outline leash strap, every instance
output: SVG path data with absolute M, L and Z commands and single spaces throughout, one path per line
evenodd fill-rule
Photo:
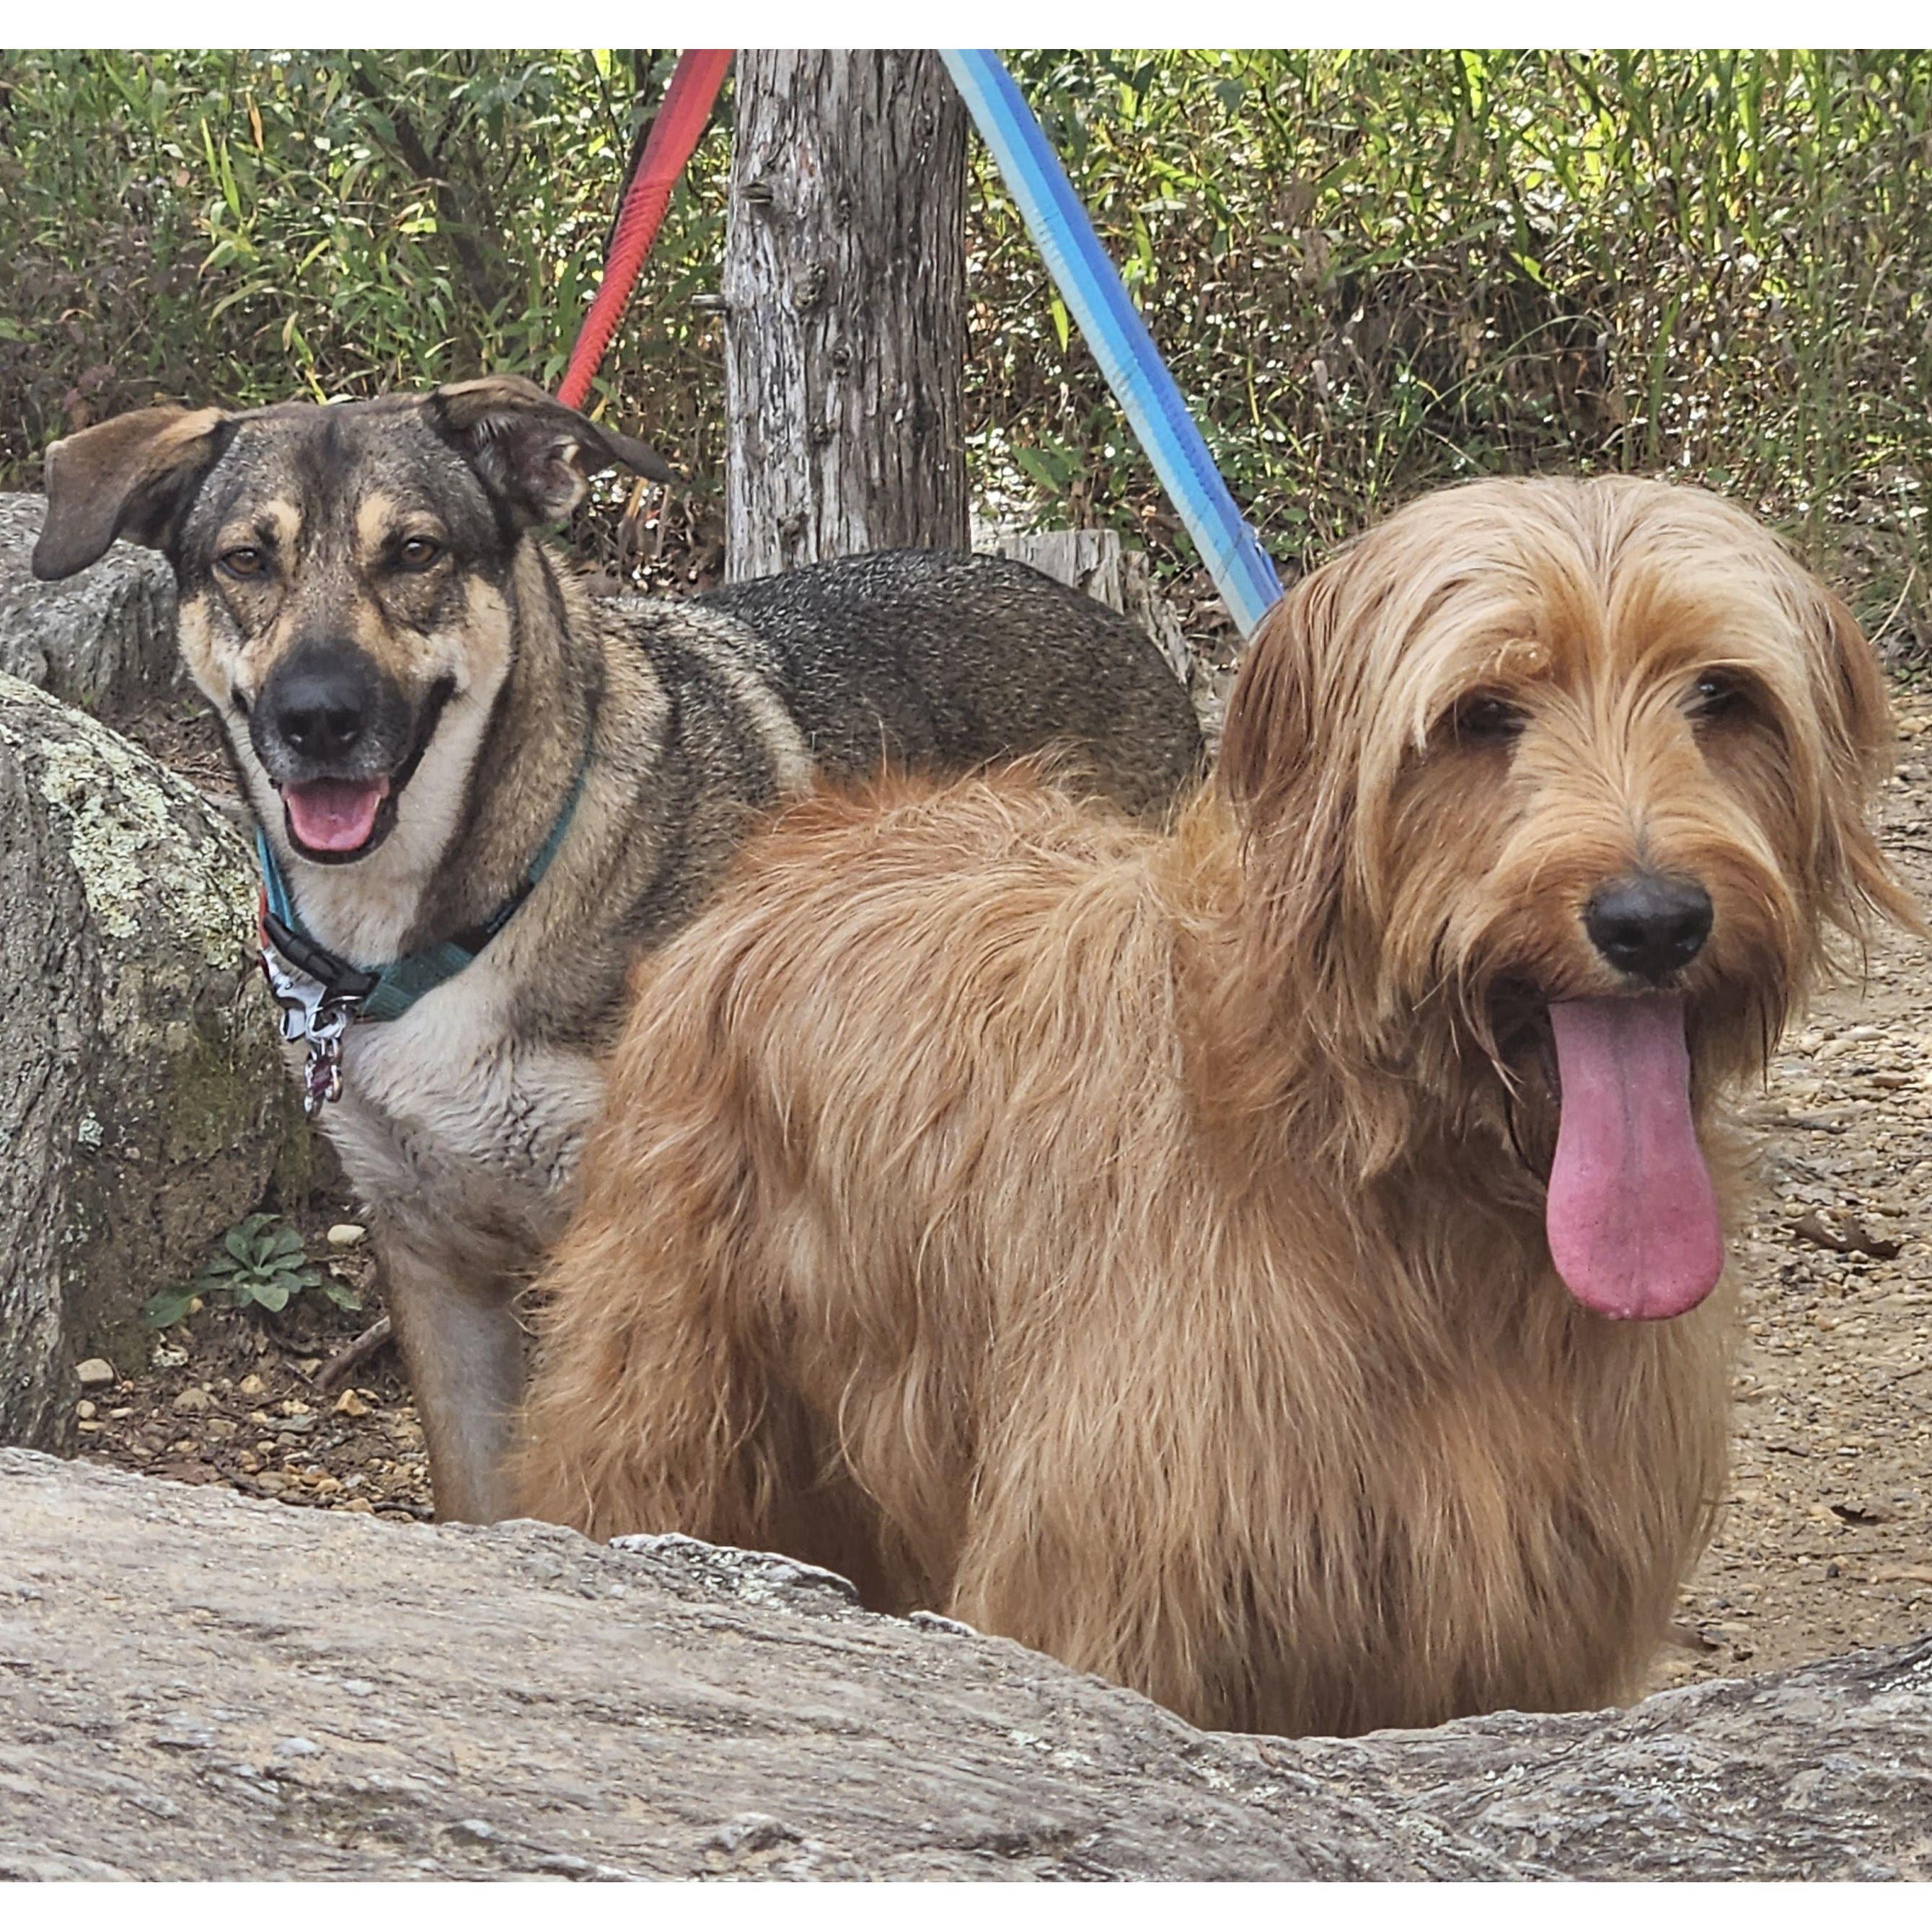
M 1241 516 L 1170 373 L 1039 124 L 1004 63 L 992 50 L 942 50 L 940 56 L 985 140 L 1057 285 L 1244 634 L 1251 634 L 1282 592 L 1278 575 L 1252 529 Z
M 600 286 L 583 321 L 557 395 L 560 403 L 580 410 L 668 208 L 672 190 L 706 128 L 732 56 L 732 50 L 686 50 L 680 56 L 626 196 L 611 240 Z

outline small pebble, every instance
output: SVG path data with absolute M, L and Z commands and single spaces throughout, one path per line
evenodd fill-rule
M 334 1406 L 335 1413 L 353 1418 L 364 1418 L 371 1413 L 370 1405 L 352 1389 L 344 1390 Z
M 212 1406 L 212 1398 L 206 1388 L 190 1385 L 182 1388 L 175 1397 L 172 1406 L 176 1412 L 184 1414 L 202 1413 L 206 1411 Z
M 95 1358 L 81 1361 L 76 1370 L 76 1377 L 82 1385 L 87 1388 L 104 1388 L 112 1384 L 117 1378 L 117 1372 L 112 1363 L 103 1358 Z
M 328 1229 L 326 1238 L 328 1246 L 340 1250 L 350 1249 L 362 1244 L 367 1236 L 367 1228 L 358 1224 L 346 1222 L 334 1225 Z
M 92 1400 L 83 1399 L 76 1402 L 75 1412 L 78 1418 L 83 1420 L 93 1420 L 97 1414 L 97 1406 Z
M 268 1385 L 262 1378 L 256 1374 L 251 1373 L 242 1379 L 237 1386 L 237 1392 L 244 1397 L 254 1398 L 266 1394 Z

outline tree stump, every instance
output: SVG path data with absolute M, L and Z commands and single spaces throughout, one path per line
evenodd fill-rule
M 146 1355 L 140 1310 L 150 1294 L 186 1279 L 206 1245 L 255 1204 L 298 1126 L 268 1002 L 248 953 L 256 892 L 251 862 L 238 833 L 198 791 L 103 725 L 20 680 L 0 675 L 0 1442 L 62 1447 L 70 1441 L 76 1361 L 103 1355 L 124 1371 Z
M 959 398 L 964 352 L 964 109 L 935 54 L 902 50 L 849 52 L 741 50 L 736 57 L 735 142 L 722 290 L 727 320 L 727 572 L 733 581 L 867 550 L 902 546 L 967 547 L 968 513 Z

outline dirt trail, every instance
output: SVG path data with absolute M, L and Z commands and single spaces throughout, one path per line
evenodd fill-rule
M 1744 1109 L 1765 1137 L 1756 1204 L 1733 1264 L 1742 1271 L 1744 1336 L 1736 1383 L 1733 1479 L 1713 1544 L 1684 1593 L 1678 1643 L 1659 1661 L 1656 1684 L 1775 1668 L 1864 1645 L 1907 1640 L 1932 1629 L 1932 951 L 1906 935 L 1886 934 L 1873 949 L 1867 982 L 1833 990 L 1788 1035 L 1766 1092 Z M 1932 908 L 1932 700 L 1914 690 L 1895 693 L 1902 731 L 1900 767 L 1883 800 L 1884 842 L 1923 904 Z M 1848 1252 L 1824 1244 L 1850 1237 Z
M 1834 991 L 1793 1031 L 1747 1116 L 1766 1136 L 1758 1202 L 1738 1250 L 1746 1330 L 1737 1381 L 1734 1477 L 1713 1546 L 1685 1591 L 1677 1640 L 1658 1661 L 1654 1686 L 1770 1669 L 1865 1645 L 1906 1640 L 1932 1630 L 1932 951 L 1888 934 L 1875 947 L 1868 984 Z M 189 1481 L 218 1482 L 289 1502 L 412 1518 L 429 1512 L 421 1435 L 392 1353 L 364 1365 L 346 1390 L 318 1390 L 321 1363 L 362 1324 L 310 1297 L 276 1322 L 211 1309 L 167 1336 L 150 1370 L 111 1389 L 84 1392 L 83 1454 Z M 1925 904 L 1932 906 L 1932 700 L 1907 689 L 1898 694 L 1904 732 L 1900 772 L 1885 795 L 1886 843 Z M 332 1254 L 322 1238 L 328 1222 L 353 1218 L 343 1201 L 301 1218 L 313 1252 L 365 1288 L 372 1270 L 364 1252 Z M 176 719 L 166 754 L 209 781 L 199 730 Z

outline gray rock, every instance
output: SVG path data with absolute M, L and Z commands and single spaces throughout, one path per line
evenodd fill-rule
M 0 670 L 114 722 L 126 718 L 153 698 L 186 687 L 176 638 L 176 592 L 172 570 L 156 552 L 118 542 L 99 562 L 62 583 L 42 584 L 32 577 L 29 560 L 44 517 L 44 499 L 38 495 L 0 494 Z
M 293 1090 L 281 1066 L 270 1006 L 248 955 L 256 891 L 250 860 L 238 835 L 195 790 L 101 724 L 25 683 L 0 674 L 0 1440 L 54 1447 L 68 1439 L 75 1370 L 82 1359 L 101 1356 L 124 1375 L 145 1359 L 148 1342 L 138 1313 L 148 1295 L 185 1280 L 206 1245 L 259 1202 L 268 1178 L 298 1140 Z
M 1852 1656 L 1783 1676 L 1676 1690 L 1624 1712 L 1490 1719 L 1353 1741 L 1254 1739 L 1198 1733 L 1150 1703 L 1000 1640 L 868 1614 L 808 1569 L 670 1538 L 606 1549 L 548 1526 L 398 1526 L 0 1450 L 0 1876 L 393 1878 L 413 1876 L 1155 1878 L 1856 1877 L 1932 1876 L 1932 1643 Z

